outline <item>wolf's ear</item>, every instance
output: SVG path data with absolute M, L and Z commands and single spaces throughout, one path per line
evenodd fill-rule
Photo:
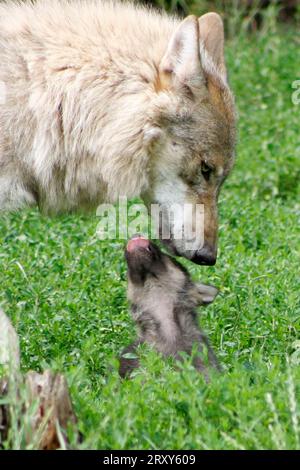
M 200 53 L 201 65 L 204 71 L 209 71 L 213 76 L 212 64 L 220 74 L 223 80 L 226 82 L 226 68 L 224 54 L 224 29 L 223 22 L 220 16 L 216 13 L 211 12 L 201 16 L 198 20 L 200 44 Z
M 160 80 L 163 85 L 169 85 L 180 86 L 184 85 L 191 88 L 198 87 L 202 82 L 202 78 L 199 53 L 199 32 L 198 21 L 196 17 L 191 15 L 181 22 L 173 34 L 169 42 L 167 50 L 160 64 Z
M 212 286 L 199 283 L 197 285 L 196 283 L 199 298 L 200 302 L 202 305 L 206 305 L 212 303 L 217 295 L 218 295 L 218 289 L 213 286 Z

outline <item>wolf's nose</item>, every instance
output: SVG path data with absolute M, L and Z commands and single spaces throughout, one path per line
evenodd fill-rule
M 216 264 L 217 257 L 216 253 L 209 249 L 205 248 L 195 254 L 191 260 L 193 262 L 200 265 L 212 266 Z
M 149 240 L 144 237 L 141 235 L 135 235 L 135 236 L 131 238 L 127 245 L 127 252 L 133 252 L 135 249 L 142 248 L 146 249 L 149 248 L 149 244 L 150 244 Z

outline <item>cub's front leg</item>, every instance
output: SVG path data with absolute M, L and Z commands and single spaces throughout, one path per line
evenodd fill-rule
M 142 342 L 139 340 L 137 340 L 124 349 L 121 355 L 120 360 L 119 373 L 122 378 L 125 378 L 130 376 L 130 375 L 133 371 L 134 370 L 139 367 L 139 360 L 137 356 L 137 351 L 136 351 L 138 347 Z

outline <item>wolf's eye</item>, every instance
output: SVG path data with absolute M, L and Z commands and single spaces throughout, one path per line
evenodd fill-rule
M 210 177 L 212 172 L 212 168 L 208 166 L 205 162 L 202 162 L 201 166 L 201 170 L 202 174 L 206 181 L 208 181 Z

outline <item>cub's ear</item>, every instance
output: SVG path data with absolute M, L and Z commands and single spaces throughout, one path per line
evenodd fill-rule
M 216 13 L 211 12 L 201 16 L 198 20 L 200 44 L 200 53 L 201 65 L 204 71 L 214 74 L 214 66 L 220 74 L 223 80 L 226 82 L 226 68 L 224 54 L 224 29 L 223 22 L 220 16 Z
M 163 85 L 179 87 L 183 85 L 187 86 L 191 88 L 198 87 L 202 84 L 202 78 L 199 53 L 199 32 L 198 21 L 196 17 L 191 15 L 181 22 L 173 34 L 169 42 L 166 53 L 162 59 L 159 70 L 160 74 L 160 80 Z
M 198 283 L 196 286 L 197 286 L 198 295 L 200 302 L 200 304 L 205 305 L 212 303 L 217 295 L 218 295 L 218 289 L 213 286 Z

